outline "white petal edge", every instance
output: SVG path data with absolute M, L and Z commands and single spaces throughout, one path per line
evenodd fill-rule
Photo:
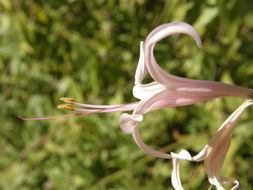
M 143 119 L 143 116 L 141 115 L 132 115 L 125 113 L 121 115 L 119 121 L 120 127 L 122 131 L 128 134 L 132 134 L 134 131 L 134 130 Z
M 145 65 L 144 58 L 144 53 L 143 44 L 144 44 L 142 40 L 140 43 L 140 53 L 139 60 L 138 62 L 136 71 L 135 76 L 135 84 L 139 84 L 142 83 L 143 78 L 145 77 L 147 73 L 147 69 Z
M 192 158 L 188 151 L 184 150 L 182 150 L 178 153 L 173 153 L 172 151 L 171 155 L 173 164 L 173 167 L 171 179 L 172 185 L 175 189 L 176 190 L 184 190 L 184 189 L 181 183 L 180 176 L 180 169 L 179 164 L 180 160 L 187 160 L 192 161 Z
M 141 100 L 143 100 L 160 92 L 166 90 L 166 87 L 165 86 L 161 84 L 156 82 L 151 82 L 153 83 L 145 84 L 136 84 L 133 89 L 133 96 Z
M 135 129 L 134 127 L 134 132 L 132 134 L 134 140 L 138 147 L 146 153 L 155 157 L 166 159 L 170 159 L 172 155 L 164 153 L 151 148 L 144 143 L 141 138 L 139 134 L 139 131 L 137 126 Z

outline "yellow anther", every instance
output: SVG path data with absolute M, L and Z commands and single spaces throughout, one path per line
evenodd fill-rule
M 74 109 L 72 105 L 66 104 L 62 104 L 57 106 L 58 109 L 62 109 L 73 110 Z
M 74 99 L 70 98 L 67 98 L 64 97 L 60 98 L 60 100 L 66 103 L 73 104 L 71 103 L 75 102 Z

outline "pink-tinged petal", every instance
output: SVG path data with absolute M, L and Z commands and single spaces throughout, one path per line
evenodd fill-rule
M 200 48 L 201 46 L 201 41 L 196 31 L 189 24 L 182 22 L 177 22 L 175 23 L 164 24 L 160 26 L 159 26 L 152 31 L 147 38 L 144 44 L 145 63 L 149 72 L 149 73 L 154 80 L 165 85 L 169 85 L 168 82 L 173 82 L 175 81 L 184 82 L 186 79 L 172 75 L 163 70 L 156 62 L 153 52 L 155 44 L 162 39 L 171 35 L 180 33 L 187 34 L 193 37 Z
M 177 85 L 179 86 L 175 87 L 177 92 L 190 95 L 203 96 L 208 96 L 213 98 L 226 97 L 232 96 L 235 97 L 251 98 L 253 95 L 253 91 L 250 89 L 244 88 L 237 86 L 223 83 L 214 81 L 198 80 L 187 79 L 188 81 L 189 82 L 179 84 Z
M 182 22 L 171 22 L 173 23 L 169 23 L 163 24 L 157 27 L 151 31 L 147 38 L 145 42 L 147 41 L 152 44 L 154 44 L 168 36 L 176 34 L 186 34 L 192 37 L 196 42 L 196 43 L 200 49 L 202 46 L 201 40 L 198 34 L 194 28 L 190 25 L 188 23 Z
M 216 186 L 217 189 L 224 189 L 224 185 L 227 180 L 221 177 L 220 174 L 221 169 L 225 159 L 225 157 L 228 151 L 231 139 L 231 136 L 236 124 L 240 117 L 243 112 L 248 106 L 253 105 L 253 101 L 251 100 L 246 100 L 243 104 L 232 113 L 227 120 L 223 123 L 214 136 L 208 144 L 209 148 L 208 154 L 206 159 L 205 160 L 205 166 L 208 177 L 210 183 Z M 235 185 L 234 188 L 238 187 L 238 183 L 235 179 L 234 181 Z
M 175 155 L 171 154 L 172 155 L 172 159 L 173 167 L 171 178 L 172 185 L 175 190 L 184 190 L 182 185 L 181 182 L 180 177 L 180 173 L 179 169 L 180 171 L 179 165 L 180 159 L 179 159 L 173 156 Z
M 160 109 L 162 108 L 173 107 L 181 106 L 190 105 L 197 102 L 208 99 L 207 97 L 190 97 L 178 95 L 171 95 L 165 97 L 161 97 L 160 95 L 160 99 L 152 104 L 149 108 L 148 111 Z
M 180 169 L 179 164 L 180 160 L 187 160 L 191 161 L 192 159 L 192 158 L 188 151 L 184 150 L 181 151 L 177 154 L 172 152 L 171 155 L 173 163 L 173 167 L 171 179 L 172 184 L 175 190 L 183 190 L 183 189 L 180 178 Z
M 132 134 L 134 132 L 134 128 L 136 128 L 139 122 L 141 122 L 143 120 L 143 116 L 141 115 L 130 115 L 126 113 L 125 113 L 121 115 L 119 121 L 120 127 L 122 130 L 124 132 L 128 134 Z
M 167 89 L 163 90 L 161 90 L 161 91 L 141 101 L 140 102 L 135 108 L 133 114 L 133 115 L 137 114 L 138 115 L 142 115 L 150 111 L 154 110 L 168 107 L 172 107 L 188 105 L 204 100 L 212 98 L 206 97 L 188 96 L 184 94 L 182 95 L 178 94 L 174 92 L 174 93 Z
M 146 99 L 141 101 L 135 109 L 132 115 L 126 114 L 122 114 L 120 118 L 120 126 L 121 128 L 125 133 L 132 134 L 133 137 L 136 143 L 139 147 L 141 149 L 145 152 L 156 157 L 163 158 L 170 158 L 170 155 L 155 150 L 149 147 L 142 141 L 138 131 L 138 126 L 139 122 L 141 122 L 143 118 L 141 116 L 149 111 L 150 111 L 155 108 L 160 108 L 164 106 L 175 106 L 187 104 L 191 104 L 193 101 L 197 101 L 199 100 L 193 97 L 189 98 L 180 97 L 176 96 L 178 95 L 170 96 L 169 97 L 170 91 L 166 90 L 163 91 L 153 95 Z
M 146 145 L 142 140 L 139 134 L 138 128 L 138 124 L 143 120 L 143 116 L 141 115 L 130 115 L 125 113 L 120 116 L 120 121 L 119 119 L 120 126 L 123 132 L 128 133 L 126 134 L 131 134 L 135 142 L 140 149 L 146 153 L 155 157 L 157 157 L 167 159 L 171 158 L 171 156 L 170 155 L 153 149 Z
M 202 161 L 206 159 L 210 151 L 211 151 L 209 146 L 207 144 L 199 153 L 192 158 L 194 161 Z
M 164 90 L 152 96 L 141 101 L 140 102 L 136 108 L 134 110 L 133 115 L 143 115 L 148 112 L 152 110 L 150 109 L 152 105 L 159 101 L 159 100 L 164 99 L 167 97 L 169 92 L 166 90 Z
M 238 189 L 239 183 L 236 179 L 232 178 L 224 178 L 220 176 L 221 171 L 226 155 L 228 151 L 231 140 L 231 136 L 236 124 L 240 117 L 243 112 L 248 106 L 253 105 L 253 100 L 245 100 L 243 104 L 234 112 L 229 116 L 227 120 L 223 123 L 209 143 L 204 147 L 200 153 L 193 157 L 185 150 L 183 150 L 177 154 L 172 152 L 171 155 L 173 161 L 173 165 L 172 178 L 171 177 L 173 187 L 177 190 L 182 190 L 183 188 L 181 183 L 180 178 L 179 164 L 180 160 L 199 161 L 204 160 L 205 164 L 206 174 L 207 172 L 209 182 L 213 186 L 218 190 L 225 190 L 224 185 L 228 183 L 233 183 L 234 185 L 232 188 L 232 190 Z
M 136 84 L 133 89 L 133 96 L 141 100 L 143 100 L 151 96 L 164 90 L 166 90 L 166 86 L 165 86 L 161 84 L 156 82 L 151 82 L 153 83 L 145 84 Z
M 224 185 L 222 182 L 220 174 L 221 173 L 221 169 L 225 159 L 227 153 L 230 145 L 230 139 L 225 139 L 224 141 L 219 147 L 215 148 L 211 147 L 212 149 L 210 155 L 208 155 L 205 161 L 205 166 L 206 172 L 208 176 L 208 181 L 209 179 L 210 184 L 214 185 L 217 189 L 223 190 L 223 189 L 225 190 Z
M 138 62 L 136 71 L 135 76 L 135 84 L 139 84 L 142 83 L 143 78 L 145 77 L 147 73 L 147 69 L 145 65 L 144 58 L 144 54 L 143 43 L 141 40 L 140 45 L 140 55 L 139 60 Z
M 172 151 L 171 155 L 174 155 L 172 157 L 182 160 L 185 160 L 192 161 L 192 157 L 188 151 L 183 149 L 184 150 L 182 150 L 178 153 L 173 153 Z
M 140 56 L 136 71 L 135 76 L 135 85 L 133 88 L 133 96 L 141 100 L 153 95 L 153 94 L 157 93 L 166 88 L 165 86 L 159 83 L 155 82 L 154 82 L 147 84 L 141 84 L 143 79 L 146 75 L 147 73 L 147 69 L 144 62 L 143 41 L 140 44 Z
M 189 105 L 193 104 L 200 101 L 212 99 L 214 97 L 202 96 L 204 97 L 198 96 L 200 97 L 192 95 L 191 96 L 184 94 L 179 94 L 175 92 L 174 93 L 169 90 L 165 90 L 158 93 L 153 95 L 153 96 L 142 101 L 140 103 L 136 108 L 135 110 L 141 109 L 145 109 L 145 113 L 150 111 L 160 109 L 169 107 L 173 107 Z
M 224 139 L 230 138 L 235 127 L 241 115 L 246 108 L 252 105 L 253 105 L 253 100 L 245 100 L 243 104 L 240 106 L 228 117 L 217 131 L 213 138 L 211 140 L 208 144 L 211 146 L 216 148 L 217 147 L 222 143 Z
M 231 96 L 249 98 L 253 97 L 253 93 L 252 90 L 243 88 L 236 86 L 213 81 L 199 80 L 189 79 L 172 75 L 167 72 L 160 67 L 157 63 L 154 56 L 153 51 L 156 43 L 162 39 L 168 36 L 181 33 L 186 34 L 192 37 L 200 48 L 201 43 L 200 39 L 196 31 L 188 24 L 182 22 L 178 22 L 174 23 L 166 24 L 162 25 L 153 30 L 147 38 L 144 44 L 144 51 L 145 63 L 149 73 L 154 80 L 166 86 L 172 91 L 176 91 L 182 94 L 186 94 L 198 96 L 208 96 L 212 98 Z
M 164 153 L 151 148 L 144 143 L 141 138 L 139 134 L 139 132 L 138 127 L 135 127 L 132 134 L 134 140 L 137 145 L 141 150 L 150 155 L 156 157 L 166 159 L 170 159 L 172 155 Z

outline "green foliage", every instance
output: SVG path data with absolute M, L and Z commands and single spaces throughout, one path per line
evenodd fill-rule
M 106 189 L 115 190 L 124 189 L 153 190 L 172 189 L 170 180 L 172 161 L 153 158 L 140 151 L 129 136 L 122 133 L 118 126 L 119 113 L 101 114 L 72 118 L 38 121 L 21 121 L 16 116 L 37 117 L 60 115 L 68 113 L 56 109 L 59 97 L 71 97 L 81 102 L 96 104 L 117 104 L 135 101 L 132 95 L 133 78 L 139 55 L 139 44 L 154 27 L 166 22 L 185 21 L 193 25 L 200 34 L 203 41 L 203 49 L 198 49 L 191 38 L 184 36 L 174 36 L 159 43 L 156 49 L 156 58 L 163 68 L 176 75 L 199 79 L 215 80 L 250 88 L 253 84 L 253 54 L 253 5 L 251 1 L 217 0 L 194 1 L 180 0 L 176 1 L 162 0 L 155 1 L 133 0 L 96 0 L 92 1 L 70 0 L 63 1 L 51 0 L 1 0 L 0 5 L 0 117 L 1 121 L 0 144 L 0 189 L 95 189 Z M 176 151 L 184 148 L 196 153 L 205 145 L 222 122 L 243 100 L 232 98 L 227 98 L 195 104 L 191 106 L 166 109 L 149 113 L 141 125 L 141 134 L 146 143 L 167 152 Z M 252 147 L 253 141 L 252 120 L 249 109 L 242 117 L 234 134 L 232 145 L 223 170 L 224 176 L 234 176 L 240 180 L 242 189 L 250 189 L 253 185 Z M 202 163 L 195 165 L 183 161 L 181 169 L 184 186 L 190 189 L 208 189 L 208 184 Z

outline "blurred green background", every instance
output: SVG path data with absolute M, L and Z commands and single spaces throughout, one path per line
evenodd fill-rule
M 130 136 L 123 133 L 119 128 L 118 119 L 121 113 L 98 114 L 69 118 L 39 121 L 21 121 L 16 116 L 35 117 L 52 116 L 71 113 L 56 109 L 60 97 L 71 97 L 78 101 L 93 104 L 118 104 L 136 101 L 131 94 L 139 55 L 139 44 L 154 27 L 167 22 L 184 21 L 193 25 L 199 33 L 203 41 L 203 49 L 198 49 L 192 39 L 183 35 L 170 37 L 156 46 L 156 58 L 163 68 L 176 75 L 197 79 L 216 80 L 249 88 L 253 86 L 253 4 L 251 0 L 238 1 L 234 0 L 198 0 L 194 1 L 184 0 L 159 0 L 155 1 L 133 0 L 64 0 L 0 0 L 0 123 L 0 189 L 12 190 L 41 189 L 49 190 L 53 189 L 124 190 L 132 189 L 143 190 L 157 190 L 172 189 L 170 180 L 172 164 L 171 160 L 158 159 L 147 155 L 137 148 Z M 165 152 L 178 151 L 186 148 L 194 155 L 206 144 L 219 126 L 234 109 L 244 101 L 239 98 L 223 98 L 177 108 L 168 108 L 147 114 L 141 126 L 141 135 L 146 143 Z M 223 170 L 222 176 L 235 177 L 241 182 L 241 189 L 247 190 L 253 188 L 253 129 L 252 108 L 249 108 L 243 115 L 235 131 L 230 149 Z M 186 189 L 207 189 L 209 185 L 205 173 L 203 163 L 181 162 L 182 183 Z

